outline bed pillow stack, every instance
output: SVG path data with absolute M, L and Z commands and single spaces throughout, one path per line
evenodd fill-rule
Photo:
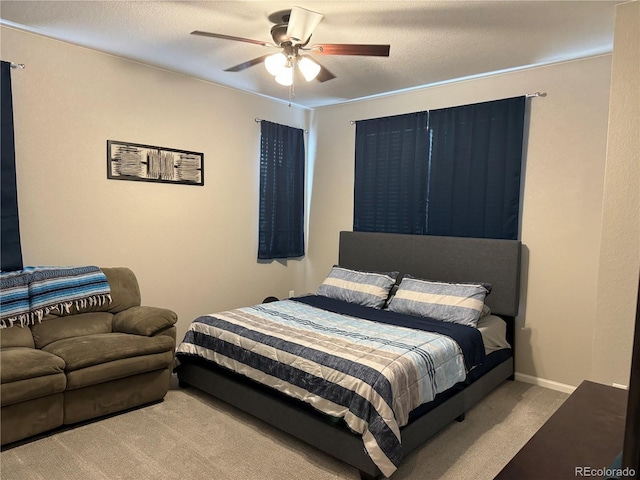
M 476 327 L 478 320 L 483 313 L 484 301 L 491 288 L 484 284 L 447 283 L 422 280 L 408 277 L 404 277 L 397 291 L 391 300 L 388 309 L 395 312 L 423 317 L 428 317 L 433 319 Z
M 357 271 L 337 266 L 334 266 L 327 277 L 318 289 L 317 294 L 322 296 L 379 309 L 383 307 L 396 280 L 398 272 L 391 272 L 381 273 Z

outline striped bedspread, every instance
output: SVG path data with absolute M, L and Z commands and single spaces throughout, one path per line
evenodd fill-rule
M 196 356 L 209 360 L 310 404 L 326 414 L 343 418 L 352 430 L 362 435 L 366 451 L 384 475 L 389 476 L 396 470 L 402 458 L 400 427 L 406 424 L 411 410 L 432 399 L 439 393 L 464 380 L 469 367 L 483 361 L 482 341 L 479 333 L 465 348 L 477 358 L 464 358 L 461 346 L 448 335 L 390 324 L 398 319 L 413 323 L 412 317 L 348 304 L 323 297 L 310 296 L 264 304 L 203 316 L 193 321 L 177 351 L 177 357 Z M 376 316 L 387 315 L 392 319 L 389 324 L 365 319 L 370 312 Z M 444 325 L 446 332 L 457 326 Z M 462 330 L 478 331 L 461 325 Z M 434 322 L 437 326 L 445 322 Z

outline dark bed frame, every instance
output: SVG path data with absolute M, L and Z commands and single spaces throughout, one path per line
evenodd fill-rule
M 494 288 L 485 301 L 493 313 L 503 318 L 507 324 L 507 338 L 514 348 L 514 323 L 519 303 L 520 241 L 357 232 L 340 232 L 339 263 L 343 267 L 371 271 L 397 271 L 420 278 L 453 282 L 489 282 Z M 362 479 L 380 478 L 382 474 L 364 450 L 361 435 L 351 432 L 343 422 L 336 422 L 306 405 L 226 370 L 202 362 L 184 360 L 177 371 L 181 386 L 193 386 L 254 416 L 357 468 Z M 443 402 L 401 429 L 403 452 L 405 456 L 454 420 L 462 420 L 466 411 L 506 380 L 514 377 L 514 364 L 512 355 L 469 385 L 458 386 L 453 394 Z

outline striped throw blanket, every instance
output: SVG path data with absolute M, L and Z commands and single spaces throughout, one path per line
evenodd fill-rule
M 72 306 L 83 308 L 87 306 L 101 305 L 107 302 L 111 303 L 110 287 L 105 275 L 97 266 L 84 266 L 82 267 L 26 267 L 20 271 L 0 273 L 0 328 L 6 328 L 18 324 L 24 327 L 41 321 L 44 316 L 51 311 L 68 312 Z
M 324 413 L 342 418 L 352 430 L 362 435 L 365 450 L 386 477 L 395 471 L 402 458 L 400 427 L 407 423 L 410 411 L 466 378 L 465 360 L 476 366 L 484 357 L 464 359 L 464 348 L 450 336 L 362 318 L 360 312 L 371 311 L 386 318 L 407 320 L 408 316 L 353 305 L 347 314 L 329 310 L 347 302 L 313 296 L 258 305 L 204 316 L 193 321 L 177 351 L 178 360 L 188 361 L 187 357 L 200 357 L 223 366 L 310 404 Z M 481 337 L 475 328 L 445 323 L 444 328 L 476 330 L 477 350 L 483 352 Z

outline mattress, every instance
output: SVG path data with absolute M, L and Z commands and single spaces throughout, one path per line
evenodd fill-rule
M 410 412 L 420 405 L 431 401 L 440 393 L 465 380 L 467 373 L 485 362 L 485 349 L 480 331 L 470 327 L 378 310 L 318 296 L 308 296 L 203 316 L 193 322 L 177 350 L 177 357 L 180 362 L 187 357 L 203 358 L 303 401 L 326 414 L 343 419 L 350 429 L 362 435 L 365 448 L 376 465 L 387 476 L 394 472 L 402 457 L 400 428 L 408 422 Z

